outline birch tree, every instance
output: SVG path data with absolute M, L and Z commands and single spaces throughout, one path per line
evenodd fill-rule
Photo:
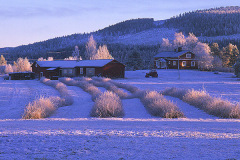
M 95 55 L 96 57 L 97 52 L 97 48 L 96 43 L 93 37 L 93 36 L 92 34 L 89 38 L 87 43 L 86 46 L 85 58 L 89 60 L 94 59 Z

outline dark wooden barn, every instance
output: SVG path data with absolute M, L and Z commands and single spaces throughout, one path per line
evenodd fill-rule
M 72 77 L 87 76 L 85 77 L 99 76 L 113 78 L 124 78 L 125 74 L 125 65 L 121 63 L 116 60 L 110 59 L 101 59 L 99 60 L 79 60 L 81 61 L 74 60 L 70 60 L 50 61 L 37 61 L 33 63 L 32 67 L 32 71 L 34 72 L 40 77 L 44 76 L 51 79 L 56 79 L 59 77 Z

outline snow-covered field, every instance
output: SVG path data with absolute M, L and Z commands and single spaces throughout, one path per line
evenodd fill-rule
M 147 112 L 138 98 L 130 99 L 123 99 L 122 101 L 125 112 L 125 117 L 121 118 L 108 118 L 104 119 L 92 118 L 88 115 L 94 103 L 90 95 L 78 87 L 72 86 L 68 86 L 69 93 L 73 96 L 74 101 L 73 105 L 59 108 L 51 117 L 39 120 L 25 120 L 21 119 L 24 109 L 27 104 L 40 96 L 51 96 L 60 94 L 53 88 L 45 85 L 36 80 L 26 81 L 4 81 L 1 77 L 0 85 L 0 159 L 240 159 L 240 120 L 236 119 L 222 119 L 209 115 L 202 111 L 176 98 L 166 96 L 166 98 L 174 102 L 181 110 L 187 118 L 177 119 L 168 119 L 152 117 Z M 230 73 L 213 74 L 213 72 L 205 72 L 185 70 L 180 70 L 180 80 L 178 70 L 158 70 L 159 78 L 145 78 L 146 69 L 142 71 L 126 71 L 126 79 L 117 79 L 116 81 L 136 86 L 141 89 L 155 90 L 160 91 L 168 87 L 203 89 L 214 96 L 221 97 L 235 103 L 240 102 L 240 81 Z M 100 88 L 101 92 L 106 89 Z

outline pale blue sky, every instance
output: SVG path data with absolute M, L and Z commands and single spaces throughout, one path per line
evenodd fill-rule
M 156 20 L 163 20 L 182 13 L 199 9 L 205 9 L 224 6 L 240 6 L 240 0 L 172 0 L 0 0 L 0 47 L 11 47 L 45 40 L 52 38 L 76 33 L 91 32 L 125 20 L 136 18 L 153 18 Z

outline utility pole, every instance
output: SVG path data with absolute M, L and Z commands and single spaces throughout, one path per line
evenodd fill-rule
M 180 81 L 180 66 L 179 55 L 178 58 L 178 78 Z

